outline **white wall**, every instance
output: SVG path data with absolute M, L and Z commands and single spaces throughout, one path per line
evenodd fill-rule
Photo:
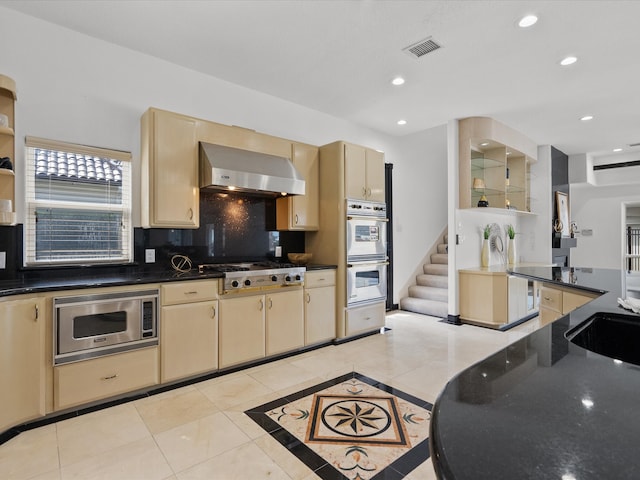
M 416 268 L 422 273 L 422 260 L 435 243 L 442 243 L 440 235 L 447 224 L 447 126 L 444 125 L 404 137 L 395 154 L 399 161 L 387 155 L 387 161 L 394 164 L 393 175 L 394 245 L 394 291 L 394 304 L 405 295 L 409 285 L 415 284 Z
M 404 138 L 391 137 L 335 117 L 172 64 L 162 60 L 92 38 L 52 24 L 0 7 L 0 71 L 17 82 L 18 100 L 16 107 L 16 136 L 17 208 L 20 222 L 24 220 L 23 189 L 24 164 L 23 139 L 27 135 L 132 152 L 135 172 L 139 157 L 140 116 L 151 106 L 221 123 L 251 128 L 268 134 L 317 145 L 343 140 L 385 151 L 387 162 L 394 163 L 394 211 L 400 226 L 394 231 L 397 285 L 402 285 L 411 275 L 416 264 L 446 223 L 446 141 L 441 139 L 442 129 L 435 129 Z M 140 218 L 136 203 L 133 218 Z M 395 302 L 399 296 L 396 287 Z

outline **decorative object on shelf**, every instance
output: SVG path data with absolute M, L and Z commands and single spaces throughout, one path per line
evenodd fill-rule
M 570 237 L 573 238 L 574 238 L 576 233 L 578 232 L 578 227 L 576 222 L 574 221 L 573 220 L 570 224 Z
M 556 229 L 556 225 L 554 222 L 554 231 L 559 232 L 564 236 L 570 236 L 570 224 L 569 201 L 568 194 L 560 191 L 556 191 L 555 195 L 557 211 L 557 217 L 556 221 L 560 222 L 559 224 L 560 230 Z
M 485 188 L 485 183 L 483 178 L 474 178 L 473 181 L 473 189 L 478 190 L 486 189 Z
M 516 252 L 515 237 L 516 233 L 514 228 L 510 223 L 506 228 L 506 232 L 508 237 L 507 256 L 507 260 L 509 265 L 516 265 Z
M 483 194 L 478 202 L 477 206 L 480 207 L 488 207 L 489 205 L 489 203 L 486 196 Z
M 491 231 L 491 225 L 487 224 L 483 229 L 483 240 L 481 254 L 481 265 L 486 268 L 489 264 L 490 250 L 490 244 L 489 239 Z
M 555 219 L 553 226 L 553 227 L 555 234 L 554 236 L 559 237 L 563 236 L 562 235 L 563 224 L 562 223 L 559 219 Z

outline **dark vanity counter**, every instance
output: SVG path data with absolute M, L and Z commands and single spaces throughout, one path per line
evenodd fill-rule
M 578 347 L 565 338 L 565 332 L 582 323 L 598 311 L 629 315 L 633 324 L 637 318 L 640 327 L 640 317 L 617 306 L 617 298 L 621 296 L 624 272 L 604 269 L 545 267 L 515 267 L 512 274 L 561 286 L 602 293 L 600 297 L 538 330 L 463 371 L 449 382 L 437 400 L 432 413 L 430 438 L 433 464 L 441 479 L 537 479 L 578 480 L 599 479 L 635 479 L 640 477 L 640 456 L 637 452 L 640 439 L 640 367 Z

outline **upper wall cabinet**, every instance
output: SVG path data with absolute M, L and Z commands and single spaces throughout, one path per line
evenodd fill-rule
M 292 143 L 292 160 L 295 167 L 305 180 L 305 195 L 291 196 L 277 199 L 276 225 L 278 230 L 297 230 L 314 231 L 319 229 L 319 147 L 297 143 Z
M 530 165 L 537 160 L 537 146 L 530 140 L 519 133 L 490 118 L 480 117 L 471 117 L 459 121 L 459 208 L 472 208 L 479 207 L 479 201 L 488 202 L 488 207 L 515 213 L 530 213 Z
M 385 202 L 384 154 L 376 150 L 355 145 L 344 143 L 344 150 L 345 172 L 345 192 L 347 198 L 357 199 L 381 202 Z
M 8 157 L 12 163 L 15 170 L 15 149 L 14 130 L 16 90 L 15 82 L 10 78 L 0 74 L 0 115 L 3 117 L 0 120 L 0 158 Z M 13 169 L 0 168 L 0 201 L 4 200 L 0 206 L 0 225 L 15 224 L 15 177 Z
M 198 145 L 196 135 L 196 120 L 181 115 L 150 108 L 142 117 L 141 132 L 141 222 L 143 227 L 178 228 L 199 228 Z

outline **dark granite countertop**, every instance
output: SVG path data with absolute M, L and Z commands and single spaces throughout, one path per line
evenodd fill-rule
M 182 273 L 167 269 L 122 266 L 124 267 L 97 267 L 60 269 L 50 270 L 45 269 L 39 270 L 35 269 L 22 272 L 13 279 L 7 280 L 0 280 L 0 297 L 7 296 L 52 291 L 143 284 L 172 282 L 178 281 L 223 278 L 225 273 L 206 271 L 200 275 L 195 267 L 190 272 Z M 336 269 L 337 265 L 321 265 L 315 264 L 306 266 L 307 271 L 326 269 Z
M 564 336 L 568 330 L 584 322 L 597 311 L 631 315 L 631 320 L 640 322 L 640 317 L 617 306 L 617 298 L 621 296 L 624 272 L 604 269 L 548 267 L 516 267 L 509 273 L 562 286 L 602 293 L 600 297 L 530 334 L 462 372 L 448 383 L 437 400 L 432 413 L 430 441 L 434 466 L 440 478 L 461 480 L 530 479 L 584 480 L 597 479 L 637 479 L 640 474 L 640 457 L 637 445 L 640 440 L 640 417 L 637 406 L 640 392 L 640 367 L 589 351 L 570 342 Z
M 0 297 L 5 296 L 65 290 L 129 285 L 159 283 L 187 280 L 194 280 L 210 278 L 223 278 L 225 274 L 217 272 L 207 272 L 200 275 L 196 269 L 183 273 L 166 269 L 162 270 L 156 269 L 128 267 L 114 268 L 102 268 L 44 270 L 26 271 L 20 274 L 14 279 L 0 281 Z

